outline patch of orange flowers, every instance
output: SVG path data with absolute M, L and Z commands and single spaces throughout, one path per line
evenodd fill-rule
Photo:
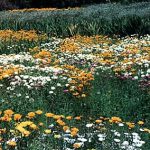
M 47 35 L 45 34 L 37 34 L 35 30 L 28 30 L 30 31 L 22 30 L 17 31 L 9 30 L 0 30 L 0 41 L 18 41 L 22 40 L 33 41 L 43 40 L 47 39 Z

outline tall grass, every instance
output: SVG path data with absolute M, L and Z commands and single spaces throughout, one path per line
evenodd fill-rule
M 149 2 L 145 3 L 138 3 L 129 5 L 113 4 L 106 4 L 94 5 L 83 8 L 76 10 L 43 11 L 19 12 L 15 12 L 5 11 L 0 13 L 0 29 L 10 29 L 17 30 L 24 29 L 28 30 L 33 29 L 40 31 L 43 31 L 47 33 L 51 36 L 61 36 L 65 37 L 79 34 L 82 35 L 88 35 L 105 34 L 110 35 L 114 34 L 125 35 L 137 34 L 142 35 L 150 33 L 150 9 L 149 11 L 150 4 Z

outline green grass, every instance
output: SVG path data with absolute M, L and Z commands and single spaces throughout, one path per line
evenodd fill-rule
M 102 4 L 89 6 L 78 10 L 46 11 L 42 11 L 36 12 L 38 11 L 26 12 L 13 12 L 13 13 L 6 11 L 0 12 L 0 29 L 12 29 L 16 30 L 25 29 L 27 30 L 34 29 L 38 31 L 43 31 L 47 33 L 51 36 L 64 36 L 62 37 L 77 35 L 75 34 L 86 35 L 106 34 L 109 35 L 116 34 L 124 36 L 125 35 L 137 34 L 141 35 L 150 33 L 149 27 L 150 25 L 150 9 L 149 11 L 150 3 L 148 2 L 144 2 L 142 3 L 137 3 L 128 5 L 114 4 Z

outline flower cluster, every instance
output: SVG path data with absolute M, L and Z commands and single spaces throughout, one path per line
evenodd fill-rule
M 120 38 L 110 38 L 106 36 L 91 36 L 93 37 L 77 36 L 63 39 L 61 38 L 49 38 L 47 43 L 39 39 L 44 38 L 48 38 L 43 34 L 39 35 L 34 31 L 16 31 L 6 30 L 0 32 L 0 41 L 6 41 L 6 49 L 0 56 L 0 99 L 1 103 L 0 122 L 0 144 L 3 149 L 10 149 L 8 148 L 20 149 L 20 145 L 25 144 L 27 148 L 30 143 L 30 139 L 43 143 L 45 149 L 47 141 L 52 140 L 58 149 L 74 150 L 75 149 L 114 149 L 114 148 L 126 150 L 140 150 L 143 146 L 147 144 L 147 139 L 144 139 L 150 131 L 146 126 L 144 122 L 147 118 L 137 122 L 124 121 L 120 118 L 115 116 L 111 117 L 103 117 L 96 114 L 94 118 L 89 118 L 90 114 L 79 116 L 67 115 L 71 112 L 76 115 L 83 113 L 73 112 L 77 107 L 87 110 L 89 106 L 88 101 L 92 102 L 93 94 L 97 89 L 93 89 L 101 82 L 96 83 L 97 75 L 103 75 L 100 77 L 106 76 L 124 84 L 123 80 L 128 80 L 132 83 L 136 83 L 136 86 L 140 85 L 146 92 L 150 84 L 150 65 L 149 54 L 150 36 L 148 35 L 138 38 L 135 36 Z M 56 113 L 53 113 L 58 106 L 60 110 L 59 113 L 63 112 L 63 116 Z M 103 95 L 111 97 L 111 92 L 105 90 Z M 98 107 L 103 103 L 99 102 L 90 108 Z M 70 111 L 66 110 L 71 107 L 75 107 Z M 42 110 L 32 111 L 36 109 L 44 109 Z M 95 95 L 100 98 L 101 94 Z M 125 95 L 128 101 L 129 96 Z M 6 109 L 11 107 L 14 110 Z M 21 44 L 19 40 L 23 40 Z M 12 39 L 12 42 L 7 42 Z M 113 109 L 118 109 L 118 105 L 117 107 Z
M 49 112 L 45 113 L 41 110 L 34 111 L 24 115 L 16 113 L 12 109 L 8 109 L 2 112 L 1 110 L 1 115 L 0 119 L 1 125 L 0 131 L 1 139 L 0 143 L 3 148 L 9 148 L 7 147 L 17 148 L 21 139 L 26 138 L 30 138 L 33 134 L 35 139 L 39 138 L 46 139 L 48 137 L 56 139 L 61 141 L 64 149 L 74 149 L 83 148 L 89 146 L 89 149 L 92 142 L 92 148 L 101 148 L 99 147 L 108 148 L 112 148 L 117 147 L 120 149 L 126 149 L 124 150 L 133 149 L 140 149 L 145 143 L 142 138 L 140 134 L 149 134 L 150 130 L 144 127 L 144 121 L 139 121 L 132 126 L 133 127 L 129 126 L 130 122 L 124 122 L 121 118 L 117 117 L 106 118 L 101 116 L 95 120 L 94 118 L 87 120 L 86 124 L 83 116 L 77 116 L 75 117 L 71 116 L 57 115 L 53 113 Z M 45 118 L 43 122 L 41 118 Z
M 21 40 L 34 41 L 42 40 L 47 39 L 47 35 L 45 34 L 38 35 L 36 32 L 37 31 L 32 30 L 28 31 L 24 30 L 17 31 L 9 30 L 0 30 L 0 41 L 17 41 Z

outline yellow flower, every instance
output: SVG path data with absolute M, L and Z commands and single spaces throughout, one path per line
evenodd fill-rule
M 10 117 L 15 113 L 10 109 L 7 110 L 5 110 L 4 113 L 5 114 L 9 116 Z
M 0 134 L 2 134 L 6 133 L 6 128 L 2 129 L 0 129 Z
M 23 132 L 23 134 L 26 138 L 27 137 L 30 135 L 30 132 L 26 130 Z
M 58 139 L 62 136 L 58 134 L 57 136 L 55 133 L 54 138 Z
M 41 110 L 37 110 L 35 113 L 39 115 L 41 115 L 43 112 Z
M 138 121 L 138 123 L 139 125 L 143 125 L 145 123 L 142 121 Z
M 17 126 L 16 129 L 22 133 L 26 130 L 21 126 Z
M 7 144 L 12 147 L 14 147 L 18 144 L 14 141 L 8 141 Z
M 10 130 L 10 133 L 15 133 L 15 130 Z
M 22 115 L 18 114 L 15 114 L 14 116 L 14 120 L 17 121 L 21 119 Z
M 135 124 L 130 122 L 126 122 L 126 123 L 130 129 L 135 127 Z
M 32 124 L 31 123 L 30 128 L 35 130 L 39 128 L 34 124 Z
M 61 115 L 54 115 L 53 118 L 57 120 L 60 119 L 61 119 Z
M 43 131 L 47 134 L 50 134 L 51 132 L 51 130 L 49 129 L 47 129 Z
M 45 116 L 49 118 L 54 116 L 54 114 L 52 113 L 46 113 Z
M 86 97 L 86 94 L 82 94 L 81 97 Z
M 35 113 L 33 112 L 29 112 L 27 118 L 31 119 L 35 117 Z
M 144 128 L 144 131 L 150 133 L 150 129 L 146 128 Z

